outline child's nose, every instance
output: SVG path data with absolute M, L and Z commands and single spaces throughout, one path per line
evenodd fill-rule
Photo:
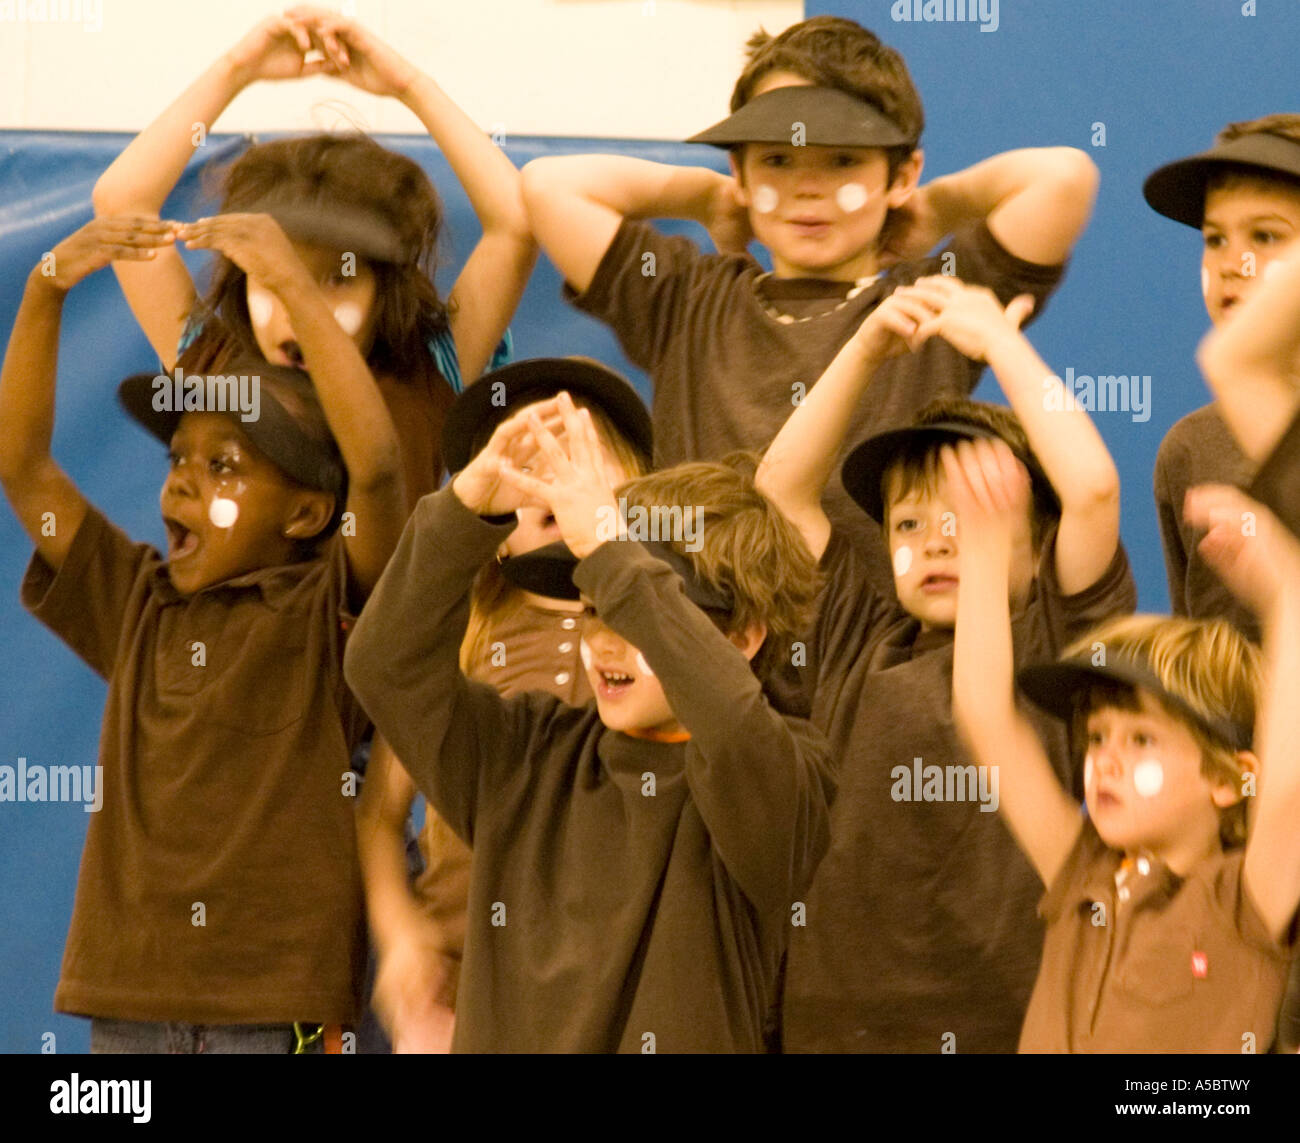
M 174 464 L 169 470 L 164 482 L 162 493 L 162 499 L 165 503 L 169 497 L 174 498 L 191 498 L 197 495 L 197 485 L 192 470 L 192 466 L 183 460 Z
M 942 526 L 934 525 L 929 528 L 924 543 L 924 549 L 927 555 L 936 556 L 952 554 L 955 549 L 954 537 L 948 534 Z

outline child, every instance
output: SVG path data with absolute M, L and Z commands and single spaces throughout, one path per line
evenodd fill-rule
M 666 562 L 641 543 L 616 538 L 620 510 L 602 467 L 592 420 L 563 395 L 509 418 L 449 487 L 422 500 L 354 637 L 344 669 L 436 811 L 474 851 L 454 1044 L 456 1051 L 758 1051 L 793 907 L 825 845 L 830 782 L 822 738 L 806 723 L 770 709 L 750 664 L 769 640 L 778 648 L 805 620 L 815 589 L 815 568 L 798 537 L 740 473 L 720 464 L 694 465 L 636 480 L 619 489 L 630 516 L 657 505 L 690 519 L 698 553 L 670 543 Z M 464 678 L 457 665 L 474 577 L 515 524 L 515 510 L 529 502 L 548 507 L 577 563 L 570 576 L 592 607 L 583 632 L 583 659 L 597 702 L 578 709 L 537 691 L 504 699 L 493 688 Z M 549 429 L 562 422 L 567 455 Z
M 432 281 L 442 214 L 436 191 L 417 164 L 361 135 L 297 137 L 253 145 L 234 162 L 224 177 L 222 212 L 233 214 L 270 213 L 293 239 L 295 251 L 316 277 L 336 319 L 363 351 L 398 427 L 409 506 L 438 485 L 443 465 L 437 449 L 447 408 L 458 391 L 487 367 L 527 282 L 536 254 L 519 193 L 519 174 L 506 157 L 429 78 L 357 23 L 326 9 L 299 7 L 264 20 L 217 61 L 120 155 L 96 183 L 93 198 L 97 214 L 130 212 L 157 217 L 199 140 L 238 93 L 253 82 L 328 73 L 372 93 L 397 97 L 420 118 L 463 184 L 484 230 L 444 303 Z M 167 248 L 146 264 L 114 264 L 123 293 L 166 369 L 219 370 L 228 331 L 280 365 L 301 365 L 300 331 L 263 282 L 219 257 L 207 297 L 201 300 L 179 254 Z M 305 57 L 314 48 L 326 58 L 310 63 Z
M 829 579 L 808 658 L 814 679 L 813 722 L 828 734 L 840 789 L 832 812 L 831 845 L 808 894 L 808 924 L 792 934 L 785 984 L 783 1043 L 788 1051 L 1014 1051 L 1041 946 L 1032 873 L 995 814 L 997 790 L 955 784 L 976 777 L 953 731 L 950 707 L 953 633 L 965 563 L 965 534 L 955 528 L 938 450 L 955 439 L 1002 439 L 1036 472 L 1034 499 L 1017 518 L 1011 596 L 1019 661 L 1052 660 L 1067 641 L 1106 616 L 1133 609 L 1136 589 L 1119 538 L 1118 476 L 1098 432 L 1017 329 L 1031 299 L 1017 297 L 1005 310 L 991 292 L 940 276 L 898 289 L 869 315 L 772 443 L 758 475 L 758 485 L 799 528 Z M 845 487 L 880 526 L 893 561 L 897 601 L 871 589 L 860 559 L 821 506 L 821 494 L 859 403 L 881 375 L 879 365 L 936 335 L 973 360 L 989 362 L 1014 411 L 955 399 L 933 404 L 911 427 L 872 437 L 853 451 L 842 468 Z M 1053 752 L 1064 770 L 1065 742 L 1057 733 Z
M 160 502 L 169 540 L 166 558 L 147 545 L 133 544 L 91 505 L 50 456 L 60 312 L 67 290 L 112 259 L 147 260 L 174 241 L 171 224 L 143 217 L 98 218 L 54 247 L 53 276 L 31 271 L 0 375 L 0 483 L 37 549 L 23 583 L 23 603 L 109 682 L 100 752 L 105 790 L 102 809 L 90 822 L 55 1008 L 92 1017 L 92 1051 L 287 1051 L 319 1037 L 320 1025 L 348 1023 L 357 1015 L 365 943 L 347 769 L 366 720 L 341 680 L 343 635 L 391 553 L 405 514 L 395 430 L 364 361 L 275 223 L 259 215 L 254 233 L 222 241 L 227 256 L 263 279 L 294 316 L 309 377 L 250 357 L 230 357 L 231 378 L 254 386 L 252 410 L 209 399 L 215 387 L 187 392 L 183 411 L 171 403 L 170 379 L 139 375 L 124 382 L 120 394 L 129 412 L 171 448 Z M 346 507 L 358 525 L 332 538 Z
M 1300 114 L 1278 114 L 1225 126 L 1210 151 L 1163 166 L 1150 175 L 1143 188 L 1148 203 L 1161 214 L 1203 232 L 1202 285 L 1207 310 L 1215 328 L 1228 321 L 1248 301 L 1275 261 L 1284 256 L 1300 233 Z M 1154 484 L 1173 613 L 1198 618 L 1224 617 L 1254 642 L 1259 640 L 1258 620 L 1229 592 L 1197 554 L 1200 532 L 1181 515 L 1185 493 L 1194 485 L 1215 481 L 1246 489 L 1263 452 L 1248 457 L 1227 425 L 1218 401 L 1189 413 L 1171 428 L 1161 444 L 1156 461 Z
M 419 843 L 425 866 L 412 886 L 404 847 L 405 825 L 417 790 L 404 769 L 372 759 L 358 806 L 360 849 L 371 927 L 379 955 L 373 1005 L 391 1034 L 395 1051 L 448 1051 L 464 943 L 471 851 L 433 810 L 427 808 Z M 545 509 L 525 506 L 517 511 L 519 523 L 475 578 L 459 665 L 467 676 L 492 685 L 505 697 L 531 690 L 549 691 L 569 705 L 582 706 L 593 698 L 579 650 L 581 604 L 516 589 L 501 572 L 512 558 L 559 539 L 554 519 Z M 579 406 L 590 408 L 613 483 L 620 484 L 647 471 L 651 445 L 650 418 L 639 396 L 624 379 L 595 361 L 567 357 L 519 362 L 490 373 L 460 396 L 450 410 L 444 430 L 443 456 L 458 470 L 489 440 L 498 423 L 527 406 L 567 390 Z
M 954 667 L 954 713 L 976 759 L 1000 772 L 1001 811 L 1048 891 L 1039 908 L 1048 925 L 1044 956 L 1019 1047 L 1028 1052 L 1263 1052 L 1270 1046 L 1295 937 L 1295 914 L 1300 895 L 1300 842 L 1293 827 L 1300 807 L 1300 768 L 1294 698 L 1300 683 L 1300 547 L 1263 508 L 1226 485 L 1196 489 L 1187 502 L 1191 522 L 1214 526 L 1202 544 L 1202 558 L 1263 620 L 1268 663 L 1261 716 L 1254 722 L 1259 672 L 1257 651 L 1226 623 L 1135 615 L 1105 623 L 1068 648 L 1060 664 L 1022 669 L 1020 685 L 1036 703 L 1071 724 L 1075 757 L 1081 756 L 1087 819 L 1059 781 L 1035 732 L 1016 707 L 1006 594 L 1014 528 L 1027 494 L 1027 480 L 1007 449 L 978 442 L 945 452 L 944 465 L 966 546 Z M 1226 509 L 1256 512 L 1260 528 L 1252 537 L 1216 515 Z M 1248 844 L 1243 796 L 1257 792 Z M 1253 724 L 1259 756 L 1251 752 Z
M 731 100 L 733 116 L 692 140 L 729 148 L 732 176 L 606 155 L 535 159 L 523 170 L 524 197 L 536 237 L 563 275 L 577 307 L 611 325 L 629 359 L 652 376 L 657 466 L 713 458 L 735 449 L 764 449 L 852 332 L 895 286 L 938 271 L 992 287 L 1004 301 L 1028 291 L 1040 312 L 1089 216 L 1098 178 L 1092 161 L 1077 149 L 1049 148 L 1008 152 L 919 188 L 923 107 L 902 58 L 851 20 L 817 16 L 772 37 L 756 35 Z M 844 437 L 850 446 L 875 431 L 907 424 L 932 397 L 970 395 L 982 368 L 938 338 L 910 357 L 886 363 Z M 866 553 L 875 583 L 886 592 L 892 583 L 884 547 L 835 479 L 828 491 L 828 513 Z M 706 256 L 687 238 L 664 236 L 642 218 L 691 218 L 708 227 L 721 253 Z M 771 254 L 770 274 L 744 252 L 751 233 Z M 926 257 L 949 234 L 942 253 Z
M 1300 258 L 1290 246 L 1286 258 L 1274 258 L 1267 281 L 1244 302 L 1231 320 L 1217 327 L 1203 340 L 1198 357 L 1203 372 L 1214 393 L 1222 416 L 1241 450 L 1259 466 L 1251 492 L 1281 518 L 1293 532 L 1300 534 Z M 1297 169 L 1300 173 L 1300 141 L 1295 143 Z

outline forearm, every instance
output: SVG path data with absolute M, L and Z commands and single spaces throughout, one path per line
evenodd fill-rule
M 519 187 L 519 172 L 503 152 L 428 75 L 421 73 L 402 96 L 402 101 L 421 121 L 448 162 L 467 195 L 485 234 L 500 233 L 527 236 L 530 230 Z
M 627 218 L 680 218 L 708 224 L 718 197 L 727 181 L 725 177 L 704 167 L 678 167 L 630 157 L 603 155 L 552 156 L 528 163 L 528 178 L 550 195 L 568 195 L 589 199 Z
M 990 340 L 986 358 L 1026 433 L 1032 449 L 1060 498 L 1063 510 L 1091 507 L 1100 501 L 1118 501 L 1120 479 L 1107 447 L 1092 420 L 1019 331 L 1006 328 Z
M 1202 341 L 1196 358 L 1232 433 L 1248 456 L 1258 462 L 1269 452 L 1300 406 L 1300 258 L 1291 257 L 1270 267 L 1271 276 L 1258 287 L 1229 320 L 1215 327 Z
M 287 308 L 290 320 L 323 410 L 348 471 L 351 490 L 379 487 L 400 480 L 400 446 L 392 417 L 369 368 L 352 338 L 340 327 L 318 287 L 303 273 L 273 287 Z
M 855 336 L 844 345 L 823 374 L 797 404 L 765 454 L 756 474 L 757 487 L 788 514 L 817 506 L 832 475 L 855 412 L 881 359 L 865 348 Z
M 941 226 L 948 232 L 963 224 L 984 219 L 1012 197 L 1048 180 L 1066 178 L 1078 167 L 1078 151 L 1069 147 L 1020 148 L 998 154 L 960 171 L 934 179 L 924 188 Z
M 34 464 L 49 457 L 54 425 L 58 346 L 62 308 L 66 293 L 42 276 L 39 267 L 31 272 L 13 327 L 0 374 L 0 472 L 6 482 L 19 477 Z
M 92 197 L 96 215 L 127 212 L 157 215 L 207 131 L 245 84 L 224 54 L 196 80 L 151 124 L 135 138 L 97 181 Z M 195 141 L 200 124 L 204 133 Z

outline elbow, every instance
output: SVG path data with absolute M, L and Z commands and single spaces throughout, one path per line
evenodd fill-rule
M 1094 160 L 1083 150 L 1072 147 L 1055 147 L 1047 149 L 1044 174 L 1059 182 L 1066 191 L 1090 204 L 1094 201 L 1100 185 L 1100 172 Z

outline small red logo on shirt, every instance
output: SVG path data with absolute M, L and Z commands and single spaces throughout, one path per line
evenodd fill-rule
M 1208 957 L 1206 953 L 1199 951 L 1193 951 L 1191 959 L 1191 965 L 1193 976 L 1197 979 L 1206 979 L 1208 975 Z

